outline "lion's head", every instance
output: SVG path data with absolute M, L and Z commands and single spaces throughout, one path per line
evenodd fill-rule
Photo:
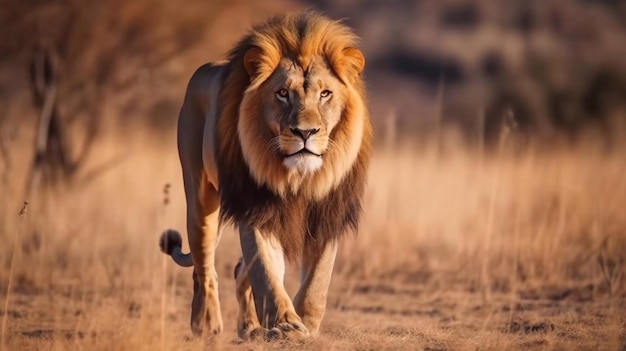
M 365 86 L 361 75 L 365 64 L 364 56 L 357 47 L 358 39 L 347 26 L 311 11 L 277 17 L 253 29 L 230 54 L 219 98 L 218 143 L 217 160 L 222 220 L 231 220 L 276 233 L 286 254 L 292 257 L 306 246 L 323 247 L 326 242 L 341 236 L 348 227 L 357 229 L 372 143 L 372 129 L 366 102 Z
M 363 55 L 357 48 L 357 37 L 344 25 L 313 13 L 307 12 L 299 14 L 278 17 L 254 29 L 233 54 L 231 61 L 243 66 L 247 81 L 238 111 L 237 136 L 241 146 L 242 153 L 251 175 L 258 185 L 266 185 L 276 193 L 283 195 L 288 192 L 297 193 L 313 198 L 321 198 L 337 185 L 352 167 L 370 129 L 365 100 L 364 86 L 360 75 L 365 63 Z

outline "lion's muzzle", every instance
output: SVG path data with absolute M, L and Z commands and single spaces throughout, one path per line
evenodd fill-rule
M 306 142 L 307 139 L 311 136 L 318 133 L 320 130 L 320 128 L 306 129 L 294 128 L 290 128 L 290 130 L 293 134 L 302 138 L 302 140 Z

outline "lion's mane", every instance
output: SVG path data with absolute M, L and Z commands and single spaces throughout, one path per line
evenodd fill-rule
M 345 58 L 344 49 L 358 47 L 358 39 L 347 26 L 312 12 L 304 12 L 299 14 L 277 17 L 251 30 L 230 53 L 219 101 L 217 160 L 221 203 L 220 217 L 222 221 L 242 222 L 276 236 L 281 242 L 285 255 L 290 259 L 296 258 L 305 250 L 319 251 L 330 241 L 336 240 L 351 230 L 356 231 L 362 210 L 362 201 L 371 149 L 372 135 L 364 83 L 356 67 Z M 276 156 L 266 148 L 267 138 L 260 118 L 256 116 L 262 109 L 260 98 L 257 109 L 241 109 L 244 92 L 257 89 L 270 75 L 284 56 L 298 61 L 304 68 L 316 54 L 325 57 L 335 74 L 354 91 L 346 102 L 341 120 L 330 135 L 334 145 L 324 157 L 324 164 L 319 171 L 302 179 L 294 179 Z M 262 54 L 256 68 L 257 74 L 251 78 L 244 68 L 244 56 L 252 48 L 258 48 Z M 245 118 L 244 123 L 259 123 L 259 126 L 246 124 L 246 128 L 254 128 L 253 140 L 246 140 L 255 146 L 243 151 L 240 118 Z M 363 135 L 358 141 L 351 137 L 357 132 Z M 246 159 L 255 158 L 253 170 Z

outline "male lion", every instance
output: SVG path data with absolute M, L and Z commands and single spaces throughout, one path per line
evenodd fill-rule
M 199 68 L 190 80 L 178 122 L 178 145 L 187 202 L 187 227 L 191 254 L 181 253 L 181 236 L 174 230 L 165 231 L 161 239 L 161 248 L 181 266 L 194 266 L 194 291 L 190 326 L 195 334 L 201 334 L 206 322 L 210 334 L 223 330 L 214 260 L 221 224 L 230 220 L 238 227 L 243 255 L 235 269 L 239 307 L 238 334 L 244 339 L 261 336 L 268 338 L 297 338 L 317 332 L 325 311 L 327 294 L 337 249 L 337 240 L 349 231 L 357 229 L 371 148 L 372 134 L 363 81 L 364 57 L 356 47 L 358 39 L 348 27 L 311 11 L 275 17 L 251 30 L 230 53 L 226 63 L 209 63 Z M 283 285 L 285 259 L 301 261 L 301 286 L 292 303 Z

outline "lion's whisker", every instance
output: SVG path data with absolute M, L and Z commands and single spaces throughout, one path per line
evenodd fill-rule
M 336 147 L 336 145 L 335 141 L 329 138 L 328 141 L 328 143 L 327 152 Z
M 268 141 L 268 142 L 266 146 L 272 152 L 278 152 L 280 151 L 280 147 L 279 136 L 277 136 L 272 138 Z

